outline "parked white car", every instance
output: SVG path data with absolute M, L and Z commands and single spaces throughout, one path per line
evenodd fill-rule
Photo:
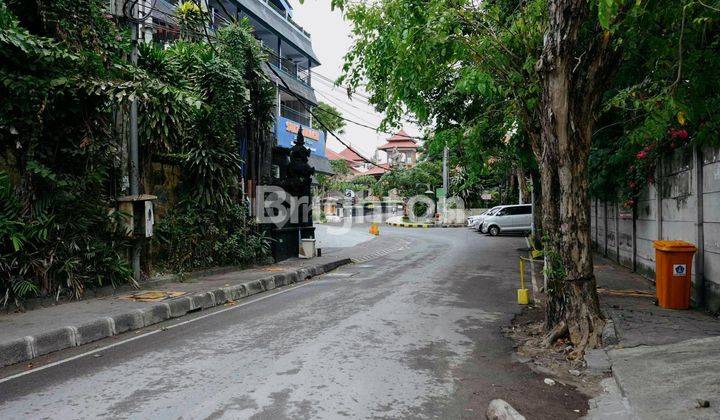
M 531 230 L 532 222 L 532 205 L 526 204 L 516 205 L 501 206 L 491 215 L 484 218 L 482 223 L 479 228 L 482 233 L 488 233 L 492 236 L 496 236 L 502 232 L 525 232 Z
M 485 217 L 491 214 L 495 211 L 501 207 L 497 206 L 487 210 L 482 213 L 478 215 L 471 216 L 467 218 L 467 226 L 474 229 L 478 229 L 482 223 Z

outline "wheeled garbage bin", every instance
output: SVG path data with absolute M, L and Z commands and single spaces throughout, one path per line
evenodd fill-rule
M 671 309 L 687 309 L 690 305 L 691 283 L 691 272 L 693 257 L 697 249 L 692 243 L 678 240 L 659 240 L 653 242 L 656 253 L 656 294 L 659 306 Z

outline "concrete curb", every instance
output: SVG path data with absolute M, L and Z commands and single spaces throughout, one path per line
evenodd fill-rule
M 387 225 L 395 227 L 412 228 L 453 228 L 464 227 L 465 225 L 458 224 L 444 225 L 438 225 L 426 223 L 404 223 L 390 222 L 386 222 Z
M 142 328 L 174 318 L 178 318 L 199 310 L 204 310 L 280 287 L 303 281 L 315 276 L 325 273 L 352 262 L 349 257 L 325 263 L 272 275 L 243 283 L 185 296 L 158 303 L 143 309 L 136 309 L 109 317 L 96 318 L 80 325 L 72 325 L 7 342 L 0 343 L 0 367 L 6 366 L 31 360 L 37 357 L 57 351 L 85 344 L 125 332 Z

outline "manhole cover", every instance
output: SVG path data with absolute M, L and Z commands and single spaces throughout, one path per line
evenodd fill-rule
M 125 300 L 145 302 L 155 302 L 169 299 L 181 296 L 187 293 L 186 292 L 168 291 L 144 291 L 120 297 L 118 299 Z

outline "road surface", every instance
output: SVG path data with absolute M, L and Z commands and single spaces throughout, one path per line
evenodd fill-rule
M 311 280 L 238 303 L 60 353 L 34 362 L 36 367 L 55 361 L 52 367 L 0 382 L 0 419 L 53 418 L 151 418 L 155 419 L 196 418 L 330 418 L 483 418 L 489 400 L 502 397 L 529 418 L 576 418 L 586 407 L 586 399 L 567 387 L 544 385 L 543 378 L 512 359 L 512 344 L 500 331 L 519 309 L 515 302 L 517 249 L 526 246 L 520 237 L 487 237 L 466 229 L 395 229 L 383 227 L 380 234 L 394 238 L 404 249 L 373 259 L 353 264 Z M 19 369 L 0 370 L 0 379 Z M 83 354 L 98 347 L 104 350 L 88 355 Z

